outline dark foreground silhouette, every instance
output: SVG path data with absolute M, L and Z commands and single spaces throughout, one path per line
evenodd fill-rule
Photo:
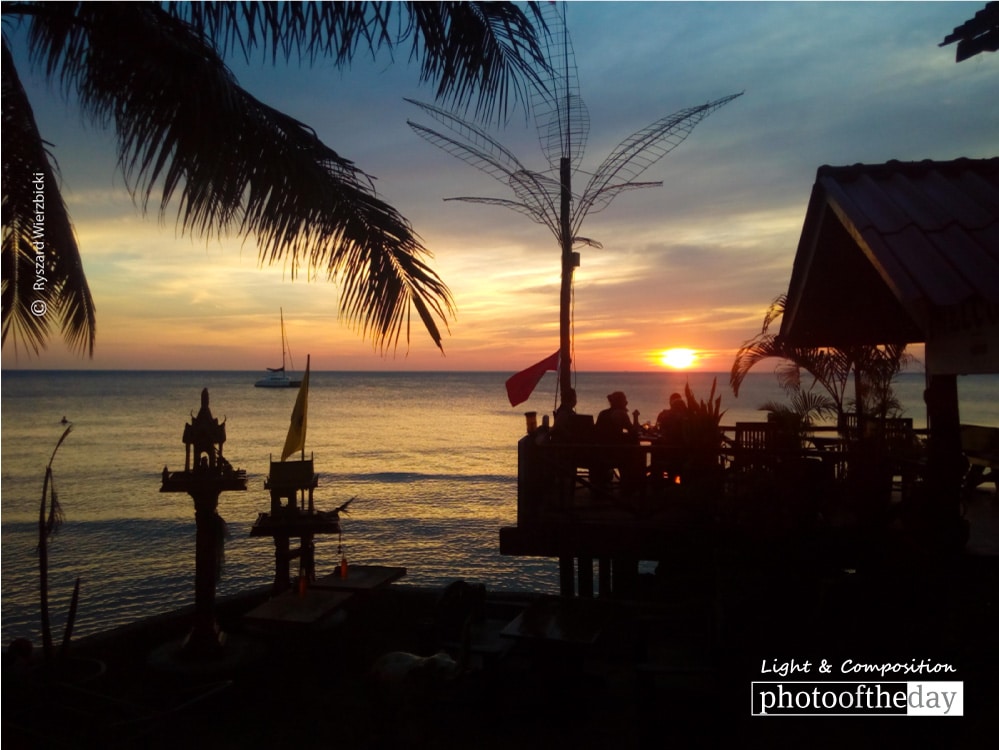
M 218 602 L 218 620 L 227 632 L 228 661 L 181 665 L 155 657 L 189 630 L 191 611 L 161 617 L 74 643 L 75 669 L 55 667 L 50 675 L 5 653 L 3 704 L 4 747 L 81 747 L 604 748 L 749 746 L 790 747 L 882 747 L 912 738 L 942 747 L 977 747 L 994 738 L 999 721 L 992 710 L 999 699 L 999 565 L 996 557 L 966 556 L 948 562 L 887 564 L 865 571 L 823 570 L 794 565 L 775 556 L 661 565 L 658 574 L 643 576 L 635 599 L 582 601 L 600 610 L 599 629 L 593 641 L 560 631 L 554 639 L 504 638 L 498 630 L 545 597 L 462 588 L 462 596 L 395 584 L 354 600 L 323 630 L 265 634 L 247 631 L 241 616 L 269 596 L 263 591 Z M 955 674 L 887 677 L 883 680 L 960 680 L 964 686 L 963 718 L 800 718 L 751 716 L 751 682 L 808 679 L 773 672 L 791 661 L 816 665 L 824 659 L 833 664 L 927 662 L 952 665 Z M 101 660 L 104 674 L 88 673 L 85 656 Z M 842 680 L 873 683 L 879 676 L 838 676 Z M 394 669 L 373 673 L 375 663 Z

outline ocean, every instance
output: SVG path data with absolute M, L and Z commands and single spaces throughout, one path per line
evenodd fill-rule
M 224 571 L 217 590 L 220 596 L 272 583 L 274 568 L 272 541 L 248 536 L 257 513 L 269 511 L 269 496 L 263 486 L 271 456 L 280 455 L 298 389 L 254 389 L 259 372 L 130 372 L 6 370 L 0 378 L 0 526 L 2 530 L 2 644 L 16 637 L 39 638 L 37 522 L 44 470 L 67 419 L 74 427 L 53 461 L 54 482 L 66 521 L 50 542 L 50 603 L 54 638 L 61 638 L 74 580 L 82 579 L 75 635 L 79 637 L 194 603 L 194 503 L 185 495 L 159 493 L 162 470 L 184 468 L 183 429 L 200 406 L 201 389 L 209 388 L 212 413 L 226 424 L 225 457 L 248 475 L 248 491 L 223 493 L 218 508 L 228 527 Z M 317 537 L 317 574 L 332 572 L 340 545 L 351 563 L 404 566 L 409 570 L 403 584 L 438 587 L 458 578 L 483 583 L 490 589 L 558 592 L 557 561 L 500 556 L 499 527 L 516 523 L 517 442 L 525 431 L 524 411 L 552 412 L 556 378 L 547 373 L 529 402 L 511 408 L 503 385 L 510 372 L 315 372 L 311 374 L 306 452 L 313 455 L 320 476 L 315 505 L 325 511 L 355 498 L 342 522 L 342 537 Z M 705 399 L 715 377 L 722 400 L 723 424 L 764 419 L 758 406 L 783 397 L 773 374 L 763 367 L 748 376 L 738 399 L 733 398 L 726 373 L 579 373 L 576 379 L 580 413 L 596 413 L 606 406 L 606 393 L 622 389 L 643 420 L 651 420 L 688 381 L 696 396 Z M 999 426 L 999 376 L 969 376 L 959 379 L 962 422 Z M 925 426 L 922 373 L 906 373 L 895 389 L 917 427 Z

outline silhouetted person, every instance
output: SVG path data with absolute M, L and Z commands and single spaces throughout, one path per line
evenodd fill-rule
M 638 431 L 634 425 L 627 409 L 628 403 L 626 395 L 620 391 L 615 391 L 607 396 L 609 407 L 598 414 L 595 427 L 597 444 L 607 446 L 605 459 L 607 466 L 603 470 L 601 479 L 606 482 L 610 481 L 614 467 L 620 470 L 623 489 L 633 491 L 644 474 L 644 456 L 628 449 L 628 446 L 638 446 Z
M 627 408 L 628 402 L 625 393 L 617 390 L 607 396 L 609 407 L 599 413 L 596 422 L 597 438 L 599 442 L 610 445 L 619 444 L 636 444 L 638 436 Z
M 671 482 L 677 481 L 686 460 L 687 442 L 687 430 L 689 411 L 686 402 L 680 393 L 672 393 L 669 400 L 669 408 L 661 411 L 657 418 L 657 425 L 659 434 L 655 450 L 653 450 L 652 475 L 658 479 L 667 479 Z
M 557 446 L 555 463 L 560 503 L 570 502 L 575 495 L 578 467 L 584 467 L 592 471 L 593 458 L 594 424 L 592 415 L 580 415 L 575 412 L 577 398 L 575 390 L 570 388 L 563 395 L 563 399 L 555 412 L 550 438 L 552 443 Z
M 562 442 L 566 442 L 571 440 L 576 416 L 575 409 L 577 402 L 577 398 L 575 390 L 570 388 L 563 396 L 563 400 L 554 413 L 554 419 L 551 434 L 552 439 Z
M 674 393 L 670 396 L 669 408 L 660 412 L 657 418 L 657 424 L 660 436 L 660 440 L 664 445 L 679 446 L 684 443 L 687 421 L 689 414 L 686 402 L 679 393 Z

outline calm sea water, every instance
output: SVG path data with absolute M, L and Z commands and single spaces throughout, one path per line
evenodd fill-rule
M 161 469 L 184 467 L 183 427 L 200 405 L 201 388 L 210 389 L 212 414 L 227 421 L 226 457 L 248 473 L 249 491 L 223 494 L 218 508 L 229 529 L 220 595 L 269 584 L 273 575 L 273 543 L 248 536 L 257 514 L 269 510 L 269 494 L 262 488 L 270 457 L 282 448 L 297 390 L 254 389 L 255 372 L 48 372 L 6 371 L 2 373 L 2 515 L 2 643 L 18 636 L 38 639 L 37 517 L 45 466 L 67 419 L 74 429 L 54 459 L 55 486 L 67 520 L 50 545 L 50 599 L 55 637 L 60 637 L 75 577 L 83 577 L 76 633 L 80 636 L 193 603 L 195 512 L 188 496 L 159 493 Z M 550 412 L 554 404 L 554 374 L 547 374 L 530 401 L 512 409 L 506 399 L 504 382 L 509 373 L 316 373 L 311 376 L 307 446 L 321 474 L 316 506 L 328 510 L 356 496 L 344 523 L 343 548 L 352 563 L 405 565 L 409 584 L 437 586 L 460 577 L 500 590 L 557 591 L 557 563 L 552 560 L 503 557 L 498 552 L 498 529 L 516 522 L 516 441 L 524 434 L 524 411 Z M 606 405 L 605 394 L 623 389 L 644 419 L 651 419 L 688 380 L 696 395 L 706 398 L 714 375 L 580 373 L 577 380 L 580 413 L 596 413 Z M 725 374 L 717 376 L 725 423 L 761 419 L 760 404 L 782 398 L 773 375 L 763 371 L 749 375 L 738 400 L 731 395 Z M 999 426 L 999 377 L 961 378 L 962 421 Z M 922 374 L 903 375 L 896 389 L 918 427 L 925 424 Z M 339 539 L 321 537 L 317 542 L 318 574 L 333 570 Z

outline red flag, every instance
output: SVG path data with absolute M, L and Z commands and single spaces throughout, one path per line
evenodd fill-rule
M 515 406 L 529 399 L 533 391 L 546 371 L 554 371 L 558 370 L 559 352 L 555 353 L 541 361 L 507 379 L 506 388 L 511 405 Z

